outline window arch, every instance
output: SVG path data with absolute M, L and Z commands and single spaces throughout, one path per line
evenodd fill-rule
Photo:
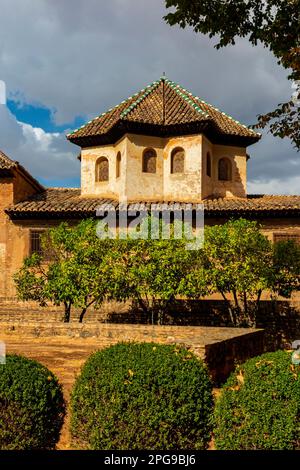
M 151 148 L 147 149 L 143 152 L 143 158 L 142 171 L 146 173 L 156 173 L 156 166 L 157 156 L 155 150 Z
M 116 162 L 116 178 L 119 178 L 120 177 L 121 169 L 121 153 L 119 152 L 117 153 Z
M 210 152 L 207 152 L 206 159 L 206 172 L 207 176 L 211 177 L 211 156 Z
M 171 155 L 171 172 L 172 174 L 179 173 L 184 173 L 184 163 L 185 157 L 184 150 L 181 148 L 176 148 L 172 150 Z
M 218 163 L 218 179 L 221 181 L 230 181 L 232 178 L 232 168 L 230 160 L 226 158 L 221 158 Z
M 101 157 L 96 160 L 95 174 L 95 181 L 97 182 L 108 181 L 109 179 L 109 162 L 107 158 L 105 157 Z

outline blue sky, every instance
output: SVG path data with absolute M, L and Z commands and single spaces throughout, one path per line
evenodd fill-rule
M 32 125 L 34 127 L 41 127 L 44 131 L 52 133 L 53 132 L 57 132 L 61 133 L 65 132 L 69 129 L 78 128 L 86 122 L 87 118 L 86 116 L 76 116 L 72 122 L 67 123 L 58 125 L 54 122 L 53 118 L 53 114 L 55 114 L 55 111 L 41 105 L 35 104 L 35 105 L 28 103 L 20 103 L 11 99 L 7 99 L 7 106 L 11 113 L 16 117 L 18 121 Z
M 166 13 L 164 0 L 72 0 L 72 9 L 69 0 L 1 0 L 0 35 L 0 79 L 7 83 L 7 107 L 0 105 L 0 148 L 12 158 L 19 161 L 37 178 L 47 186 L 80 186 L 80 165 L 76 157 L 81 149 L 66 140 L 65 134 L 108 109 L 160 77 L 164 71 L 170 79 L 247 125 L 255 123 L 257 115 L 272 111 L 279 103 L 289 100 L 293 91 L 287 77 L 288 72 L 278 65 L 272 54 L 261 46 L 252 47 L 246 39 L 237 40 L 236 46 L 215 50 L 216 39 L 195 33 L 191 30 L 168 26 L 161 17 Z M 248 149 L 251 156 L 248 166 L 248 192 L 255 193 L 300 194 L 300 156 L 287 139 L 282 140 L 264 132 L 262 141 Z

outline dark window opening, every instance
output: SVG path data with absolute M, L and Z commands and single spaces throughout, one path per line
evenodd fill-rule
M 218 179 L 222 181 L 229 181 L 232 179 L 231 162 L 226 158 L 222 158 L 219 160 L 218 167 Z
M 174 149 L 171 154 L 171 172 L 172 174 L 179 173 L 184 173 L 184 160 L 185 156 L 184 154 L 184 150 L 180 148 L 176 149 Z
M 156 173 L 156 161 L 157 159 L 155 150 L 152 149 L 148 149 L 144 151 L 143 156 L 143 172 L 146 173 Z
M 207 176 L 211 177 L 211 156 L 209 152 L 207 153 L 206 166 L 206 170 Z
M 95 178 L 96 182 L 108 181 L 109 179 L 109 163 L 107 158 L 106 157 L 102 157 L 97 160 L 96 165 Z
M 47 232 L 47 230 L 31 230 L 30 233 L 30 255 L 36 254 L 42 257 L 46 261 L 53 259 L 53 253 L 48 249 L 43 248 L 42 238 Z
M 116 166 L 116 178 L 119 178 L 120 177 L 121 169 L 121 154 L 119 151 L 117 155 Z

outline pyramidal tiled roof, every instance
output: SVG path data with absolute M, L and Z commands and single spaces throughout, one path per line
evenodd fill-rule
M 18 163 L 12 160 L 0 150 L 0 170 L 9 170 L 16 167 Z
M 218 109 L 209 104 L 174 82 L 165 77 L 161 78 L 119 104 L 66 136 L 70 141 L 79 145 L 84 143 L 84 139 L 91 139 L 96 136 L 100 137 L 112 133 L 113 129 L 119 126 L 127 129 L 130 124 L 146 125 L 166 130 L 175 127 L 187 125 L 204 125 L 212 127 L 221 135 L 242 137 L 247 139 L 249 143 L 253 143 L 260 139 L 260 135 Z

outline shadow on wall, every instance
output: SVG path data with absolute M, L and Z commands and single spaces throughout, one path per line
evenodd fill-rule
M 266 350 L 271 351 L 281 348 L 290 348 L 292 342 L 296 339 L 300 339 L 300 302 L 278 301 L 261 301 L 261 306 L 257 318 L 257 328 L 261 328 L 265 329 L 265 338 Z M 168 308 L 164 317 L 164 325 L 200 326 L 223 327 L 230 327 L 234 326 L 231 321 L 227 307 L 224 301 L 220 300 L 187 301 L 183 300 L 176 300 Z M 107 321 L 113 323 L 135 323 L 150 324 L 152 320 L 151 316 L 146 314 L 133 302 L 128 311 L 120 313 L 116 312 L 107 313 Z M 154 322 L 157 323 L 157 312 L 154 316 Z
M 257 317 L 257 328 L 265 328 L 265 338 L 266 350 L 271 351 L 281 348 L 290 348 L 293 341 L 300 338 L 300 301 L 293 301 L 280 300 L 276 302 L 268 301 L 261 301 L 260 310 Z M 168 308 L 164 315 L 163 325 L 188 326 L 233 327 L 225 302 L 221 300 L 195 300 L 191 301 L 175 300 Z M 84 323 L 141 324 L 152 324 L 152 315 L 146 313 L 134 302 L 105 302 L 99 310 L 90 309 L 84 319 Z M 13 324 L 19 322 L 62 322 L 63 309 L 54 306 L 40 307 L 34 303 L 27 302 L 22 303 L 12 299 L 6 302 L 0 300 L 0 321 L 7 321 Z M 75 309 L 71 317 L 71 323 L 78 323 L 80 311 Z M 158 323 L 158 312 L 154 312 L 154 324 Z
M 224 168 L 217 168 L 216 181 L 214 182 L 213 195 L 219 197 L 224 197 L 228 196 L 228 191 L 235 197 L 245 197 L 245 189 L 241 173 L 239 168 L 236 163 L 235 159 L 230 159 L 225 157 L 220 159 L 219 158 L 218 166 L 220 163 L 220 161 L 224 161 L 225 165 Z M 218 178 L 221 177 L 221 179 Z

